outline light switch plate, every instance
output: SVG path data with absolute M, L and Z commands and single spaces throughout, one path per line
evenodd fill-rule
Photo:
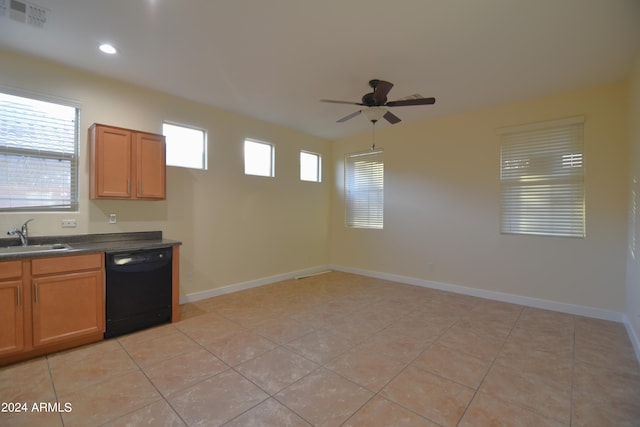
M 109 214 L 109 223 L 112 224 L 116 224 L 117 222 L 117 214 L 113 213 Z
M 62 228 L 75 228 L 76 226 L 76 220 L 74 219 L 65 219 L 63 220 L 62 221 Z

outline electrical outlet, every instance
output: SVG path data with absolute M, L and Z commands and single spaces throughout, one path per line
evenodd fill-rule
M 117 222 L 117 214 L 113 213 L 109 214 L 109 223 L 112 224 L 116 224 Z
M 76 220 L 74 219 L 63 219 L 61 223 L 62 228 L 75 228 L 76 226 Z

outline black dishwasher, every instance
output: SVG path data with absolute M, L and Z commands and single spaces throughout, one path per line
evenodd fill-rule
M 121 335 L 171 321 L 172 295 L 172 248 L 166 248 L 120 252 L 106 252 L 106 329 L 104 337 L 109 338 Z

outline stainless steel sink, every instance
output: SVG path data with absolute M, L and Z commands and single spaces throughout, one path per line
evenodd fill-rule
M 12 254 L 35 253 L 58 252 L 63 251 L 70 250 L 71 246 L 67 244 L 61 244 L 56 244 L 31 245 L 25 246 L 16 246 L 4 247 L 0 248 L 0 255 L 5 254 Z

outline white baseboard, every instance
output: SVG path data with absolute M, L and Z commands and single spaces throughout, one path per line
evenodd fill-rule
M 415 278 L 411 277 L 337 265 L 323 265 L 239 283 L 185 295 L 180 297 L 180 304 L 187 303 L 248 289 L 266 285 L 280 281 L 322 273 L 332 270 L 350 273 L 434 289 L 499 301 L 517 304 L 531 307 L 556 311 L 576 315 L 619 322 L 624 324 L 633 346 L 637 357 L 640 363 L 640 331 L 635 331 L 632 324 L 624 313 L 578 305 L 481 289 Z
M 623 323 L 634 349 L 638 361 L 640 364 L 640 331 L 636 331 L 625 313 L 566 303 L 487 290 L 414 278 L 400 275 L 391 274 L 336 265 L 330 265 L 329 269 L 333 270 L 356 274 L 413 285 L 494 300 L 571 314 Z
M 192 302 L 217 296 L 257 287 L 281 281 L 305 276 L 318 274 L 327 270 L 328 266 L 324 265 L 314 267 L 257 279 L 234 284 L 218 288 L 187 294 L 180 297 L 180 304 Z
M 636 331 L 633 326 L 633 325 L 629 320 L 627 316 L 624 317 L 624 323 L 633 346 L 638 360 L 640 364 L 640 331 Z
M 487 290 L 446 283 L 432 281 L 405 276 L 347 267 L 339 265 L 330 265 L 329 268 L 333 270 L 356 274 L 418 286 L 499 301 L 561 312 L 588 317 L 619 322 L 624 322 L 626 316 L 622 313 L 585 306 L 565 303 Z

